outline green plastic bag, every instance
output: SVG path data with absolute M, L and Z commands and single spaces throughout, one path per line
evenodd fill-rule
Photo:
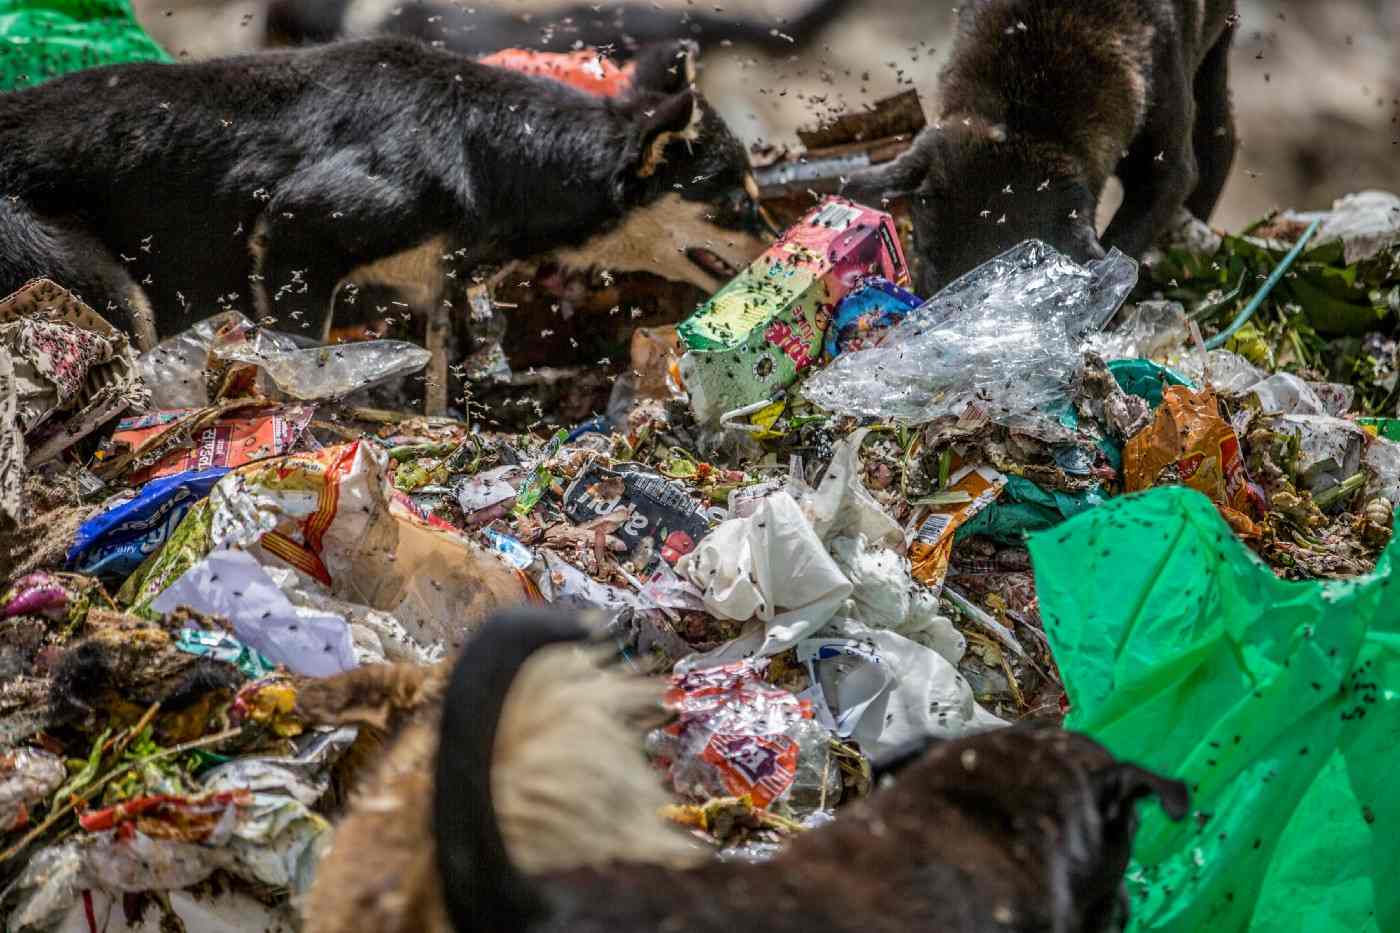
M 170 62 L 171 58 L 138 24 L 128 0 L 0 0 L 0 91 L 9 91 L 34 85 L 63 74 L 103 65 L 139 61 Z
M 1163 488 L 1113 501 L 1030 539 L 1041 613 L 1073 707 L 1065 726 L 1093 735 L 1122 757 L 1181 778 L 1192 790 L 1192 815 L 1174 824 L 1156 807 L 1145 807 L 1129 876 L 1134 931 L 1357 933 L 1400 930 L 1400 800 L 1392 776 L 1400 759 L 1400 603 L 1394 591 L 1396 542 L 1381 557 L 1373 574 L 1353 581 L 1293 582 L 1280 580 L 1237 539 L 1206 497 L 1184 488 Z

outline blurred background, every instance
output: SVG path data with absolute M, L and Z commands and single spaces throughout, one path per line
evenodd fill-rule
M 1233 56 L 1232 87 L 1243 147 L 1213 224 L 1235 230 L 1276 207 L 1324 208 L 1343 193 L 1371 188 L 1400 190 L 1400 74 L 1395 49 L 1400 35 L 1400 0 L 1240 0 L 1241 21 Z M 910 87 L 917 88 L 930 115 L 937 110 L 937 74 L 950 46 L 954 0 L 853 0 L 850 11 L 802 51 L 781 59 L 749 48 L 709 48 L 702 57 L 701 88 L 742 137 L 752 143 L 795 143 L 795 129 Z M 200 58 L 256 49 L 263 44 L 265 0 L 134 0 L 138 13 L 151 33 L 174 54 Z M 801 0 L 706 0 L 704 7 L 771 21 L 796 12 Z M 535 14 L 540 23 L 559 2 L 538 0 L 455 0 L 457 6 L 494 8 Z M 697 9 L 696 0 L 636 0 L 654 6 Z M 360 0 L 390 11 L 397 0 Z

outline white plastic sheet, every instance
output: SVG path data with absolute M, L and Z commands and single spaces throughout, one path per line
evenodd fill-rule
M 752 516 L 723 522 L 677 563 L 677 571 L 703 590 L 706 610 L 719 617 L 741 621 L 759 619 L 767 630 L 758 655 L 768 656 L 787 649 L 829 622 L 853 590 L 796 502 L 787 492 L 779 492 L 760 501 Z
M 243 551 L 225 550 L 212 552 L 157 597 L 151 606 L 159 613 L 170 613 L 183 606 L 229 619 L 239 640 L 275 663 L 283 664 L 296 673 L 311 676 L 329 676 L 358 666 L 349 629 L 341 615 L 296 607 L 252 556 Z

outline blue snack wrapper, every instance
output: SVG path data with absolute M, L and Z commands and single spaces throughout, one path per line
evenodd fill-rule
M 146 558 L 161 547 L 192 506 L 207 496 L 215 483 L 230 470 L 226 468 L 213 468 L 208 470 L 182 473 L 154 480 L 142 486 L 134 498 L 91 518 L 80 527 L 66 558 L 70 569 L 106 580 L 123 580 L 137 569 Z
M 923 303 L 921 298 L 881 277 L 871 276 L 862 280 L 861 284 L 838 303 L 826 332 L 824 348 L 827 355 L 833 358 L 849 351 L 875 345 L 883 333 L 903 319 L 909 312 Z

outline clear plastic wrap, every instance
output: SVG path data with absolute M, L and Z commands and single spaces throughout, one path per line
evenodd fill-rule
M 1081 266 L 1040 241 L 1031 240 L 1020 245 L 958 279 L 892 329 L 878 347 L 844 355 L 808 381 L 804 394 L 816 403 L 841 414 L 889 418 L 916 424 L 947 415 L 960 415 L 971 404 L 987 409 L 993 419 L 1045 409 L 1064 402 L 1080 361 L 1080 349 L 1086 337 L 1104 327 L 1137 282 L 1137 263 L 1115 250 L 1105 259 Z
M 139 373 L 152 391 L 154 409 L 203 408 L 211 403 L 209 379 L 211 366 L 223 362 L 246 363 L 260 368 L 275 389 L 296 400 L 313 401 L 341 396 L 425 368 L 430 356 L 429 351 L 405 341 L 381 340 L 308 347 L 295 337 L 256 327 L 248 318 L 235 311 L 226 311 L 199 322 L 140 356 L 137 361 Z
M 0 755 L 0 833 L 24 827 L 28 824 L 30 809 L 40 804 L 62 785 L 67 773 L 64 761 L 57 756 L 37 748 L 22 747 Z
M 1189 323 L 1183 306 L 1177 301 L 1144 301 L 1126 308 L 1118 317 L 1113 330 L 1092 335 L 1088 342 L 1089 347 L 1106 359 L 1149 359 L 1165 363 L 1190 340 Z
M 421 347 L 403 341 L 375 340 L 306 348 L 299 347 L 290 337 L 265 330 L 250 331 L 240 328 L 226 328 L 216 335 L 209 351 L 213 358 L 247 363 L 259 367 L 281 392 L 295 399 L 307 401 L 334 398 L 421 370 L 428 364 L 431 354 Z
M 1216 349 L 1205 354 L 1193 353 L 1183 358 L 1177 368 L 1186 376 L 1199 384 L 1208 381 L 1217 392 L 1228 397 L 1253 396 L 1261 411 L 1301 415 L 1323 415 L 1339 417 L 1349 411 L 1354 400 L 1355 391 L 1352 386 L 1337 383 L 1307 382 L 1292 374 L 1284 372 L 1268 373 L 1239 355 L 1225 349 Z
M 252 329 L 254 324 L 238 311 L 225 311 L 200 321 L 179 334 L 165 340 L 139 357 L 137 361 L 139 373 L 152 394 L 152 410 L 199 408 L 208 406 L 210 401 L 205 372 L 207 367 L 210 348 L 220 330 L 233 326 Z

